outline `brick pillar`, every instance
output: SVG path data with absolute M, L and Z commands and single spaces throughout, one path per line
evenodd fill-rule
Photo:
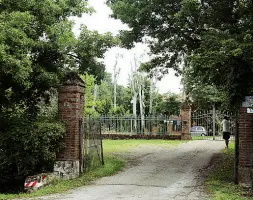
M 253 177 L 253 114 L 251 113 L 247 113 L 247 108 L 241 106 L 239 114 L 239 120 L 238 118 L 239 125 L 238 129 L 239 133 L 239 183 L 243 185 L 252 185 Z
M 191 109 L 190 105 L 186 102 L 184 102 L 181 107 L 180 113 L 181 119 L 182 132 L 181 135 L 181 140 L 190 140 L 192 139 L 190 135 L 191 121 Z
M 60 174 L 63 179 L 69 179 L 78 177 L 82 169 L 82 139 L 80 131 L 80 121 L 83 117 L 84 105 L 84 82 L 80 79 L 78 75 L 73 73 L 71 73 L 66 76 L 65 82 L 59 91 L 59 98 L 58 102 L 59 110 L 59 114 L 60 120 L 64 122 L 67 126 L 67 132 L 64 138 L 65 148 L 59 154 L 56 162 L 54 167 L 54 171 Z

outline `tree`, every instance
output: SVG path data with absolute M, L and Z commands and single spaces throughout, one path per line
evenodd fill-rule
M 114 109 L 116 109 L 117 103 L 116 104 L 117 97 L 116 99 L 117 93 L 117 83 L 120 72 L 120 69 L 122 68 L 117 68 L 119 58 L 122 58 L 123 56 L 119 54 L 117 54 L 115 58 L 114 71 Z
M 173 68 L 180 71 L 179 65 L 185 59 L 185 68 L 192 67 L 196 76 L 201 77 L 201 81 L 208 85 L 214 85 L 220 90 L 226 93 L 230 100 L 230 105 L 238 105 L 245 95 L 252 91 L 253 85 L 252 74 L 253 76 L 252 63 L 252 49 L 253 45 L 252 34 L 252 23 L 253 17 L 251 13 L 253 6 L 253 2 L 248 0 L 226 0 L 222 1 L 216 0 L 204 0 L 200 1 L 196 0 L 177 0 L 165 1 L 161 0 L 153 1 L 139 0 L 141 1 L 125 0 L 107 0 L 113 11 L 113 17 L 120 19 L 131 28 L 127 31 L 122 31 L 121 38 L 124 45 L 130 47 L 136 42 L 140 42 L 144 36 L 149 36 L 144 39 L 149 39 L 150 50 L 154 54 L 154 58 L 148 66 L 149 71 L 155 68 L 163 73 L 167 73 L 167 68 Z
M 26 1 L 22 0 L 17 2 L 5 0 L 1 1 L 0 14 L 1 21 L 0 24 L 0 78 L 0 104 L 2 109 L 7 107 L 13 109 L 18 104 L 24 108 L 27 108 L 27 112 L 34 118 L 38 110 L 37 105 L 41 99 L 49 99 L 49 92 L 51 88 L 56 88 L 60 85 L 64 72 L 71 70 L 75 70 L 82 73 L 88 72 L 101 78 L 104 70 L 104 64 L 96 60 L 99 58 L 103 58 L 103 54 L 107 48 L 115 44 L 115 41 L 110 34 L 100 35 L 96 32 L 92 32 L 83 27 L 79 38 L 75 39 L 72 29 L 73 23 L 67 19 L 70 16 L 79 16 L 83 13 L 86 13 L 91 11 L 88 7 L 86 2 L 81 0 L 71 1 L 66 0 L 58 1 L 49 1 L 45 0 L 38 2 L 34 0 L 30 1 Z
M 138 91 L 139 99 L 140 110 L 141 122 L 142 132 L 144 132 L 145 124 L 145 101 L 144 103 L 145 99 L 145 94 L 144 90 L 145 84 L 144 74 L 142 73 L 138 73 L 137 80 Z
M 120 110 L 123 110 L 124 108 L 125 113 L 124 114 L 130 113 L 132 108 L 131 102 L 130 104 L 132 98 L 131 91 L 130 87 L 126 87 L 119 85 L 117 87 L 117 103 L 118 105 L 123 107 L 123 109 Z
M 81 76 L 85 83 L 85 88 L 84 103 L 85 101 L 84 108 L 84 114 L 88 116 L 88 115 L 92 115 L 95 114 L 95 110 L 94 112 L 93 107 L 95 107 L 96 102 L 94 102 L 94 93 L 95 83 L 95 79 L 93 75 L 88 75 L 88 73 L 86 73 L 85 76 Z
M 89 13 L 92 11 L 88 6 L 86 1 L 80 0 L 61 0 L 57 1 L 45 0 L 38 1 L 34 0 L 20 0 L 16 1 L 0 0 L 0 115 L 1 119 L 0 124 L 0 172 L 3 176 L 0 177 L 0 189 L 7 182 L 23 181 L 24 177 L 29 174 L 44 170 L 50 170 L 55 159 L 57 153 L 61 147 L 60 142 L 65 134 L 65 126 L 57 121 L 59 120 L 54 118 L 41 119 L 41 102 L 49 104 L 53 93 L 62 84 L 65 72 L 77 72 L 82 75 L 88 72 L 99 80 L 103 77 L 104 71 L 104 64 L 98 60 L 103 58 L 105 51 L 113 45 L 117 44 L 117 40 L 111 34 L 107 33 L 102 35 L 83 27 L 80 35 L 77 39 L 72 31 L 73 23 L 69 19 L 70 16 L 80 16 L 84 13 Z
M 100 115 L 109 115 L 111 112 L 112 114 L 113 106 L 113 88 L 114 88 L 112 80 L 112 75 L 108 73 L 107 73 L 104 79 L 99 86 L 97 93 L 96 110 Z
M 194 68 L 190 67 L 188 68 L 184 69 L 182 82 L 184 86 L 184 91 L 186 95 L 186 97 L 190 99 L 192 102 L 192 109 L 211 109 L 213 105 L 214 106 L 219 109 L 220 108 L 224 110 L 228 109 L 228 105 L 225 103 L 228 102 L 226 95 L 226 93 L 217 87 L 213 84 L 208 84 L 204 82 L 202 77 L 200 77 L 195 73 L 194 72 Z
M 134 131 L 138 130 L 137 129 L 137 106 L 136 108 L 137 104 L 138 90 L 137 79 L 137 75 L 135 71 L 134 73 L 132 66 L 131 68 L 131 74 L 129 78 L 131 90 L 132 96 L 132 101 L 131 99 L 132 107 L 132 114 L 134 118 Z
M 100 34 L 96 31 L 90 31 L 86 28 L 88 27 L 83 26 L 75 49 L 74 50 L 74 54 L 69 53 L 68 55 L 74 57 L 76 61 L 75 66 L 76 66 L 79 73 L 83 74 L 84 72 L 94 76 L 96 80 L 96 83 L 100 82 L 104 77 L 105 75 L 105 64 L 100 60 L 104 58 L 104 56 L 105 52 L 110 48 L 118 44 L 118 39 L 113 37 L 111 33 Z
M 171 115 L 176 115 L 178 116 L 180 112 L 181 101 L 179 100 L 179 96 L 176 94 L 168 92 L 164 95 L 164 99 L 161 108 L 162 106 L 162 110 L 161 112 L 162 114 L 170 116 Z

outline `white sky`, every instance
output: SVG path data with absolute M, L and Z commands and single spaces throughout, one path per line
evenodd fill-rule
M 112 12 L 110 8 L 106 6 L 105 1 L 107 0 L 89 0 L 89 5 L 93 7 L 97 12 L 90 16 L 85 14 L 82 18 L 73 18 L 76 24 L 74 28 L 74 32 L 78 35 L 80 31 L 79 29 L 81 24 L 85 24 L 90 30 L 96 30 L 100 33 L 110 32 L 114 34 L 114 35 L 118 34 L 119 30 L 127 29 L 127 25 L 124 25 L 120 20 L 116 20 L 109 17 Z M 128 81 L 129 74 L 131 70 L 130 63 L 133 62 L 134 55 L 142 61 L 147 61 L 149 58 L 145 55 L 141 60 L 140 56 L 148 52 L 147 45 L 139 43 L 141 44 L 137 44 L 135 48 L 130 50 L 124 49 L 117 47 L 111 49 L 106 53 L 104 61 L 106 65 L 106 70 L 113 74 L 113 68 L 115 61 L 115 57 L 117 53 L 123 54 L 123 58 L 119 60 L 119 65 L 118 65 L 121 69 L 118 80 L 118 84 L 126 86 Z M 180 83 L 180 78 L 174 76 L 174 71 L 170 70 L 168 75 L 167 75 L 160 81 L 156 84 L 158 88 L 160 93 L 164 93 L 170 91 L 175 93 L 179 93 L 182 87 Z

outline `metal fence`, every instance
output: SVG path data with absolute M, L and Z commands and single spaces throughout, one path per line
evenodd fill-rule
M 89 117 L 85 117 L 81 122 L 82 126 L 81 130 L 84 136 L 83 139 L 83 153 L 84 157 L 83 158 L 83 165 L 84 171 L 86 171 L 90 169 L 98 167 L 104 164 L 103 150 L 101 130 L 101 122 L 100 118 Z
M 84 171 L 94 168 L 98 167 L 104 164 L 103 151 L 102 138 L 102 134 L 126 134 L 130 135 L 143 134 L 171 134 L 171 131 L 181 133 L 181 122 L 167 116 L 145 116 L 144 120 L 140 117 L 122 116 L 107 116 L 93 117 L 89 116 L 80 121 L 80 137 L 82 137 L 83 143 L 81 144 L 83 148 L 82 152 L 83 156 L 83 167 Z
M 181 123 L 174 123 L 174 127 L 173 124 L 173 119 L 167 116 L 145 116 L 143 120 L 141 117 L 121 116 L 112 116 L 108 117 L 104 116 L 100 117 L 102 129 L 102 133 L 105 134 L 128 134 L 132 135 L 137 134 L 171 134 L 168 128 L 171 124 L 173 131 L 175 128 L 175 131 L 180 131 L 181 125 Z
M 228 116 L 229 118 L 231 135 L 230 140 L 234 140 L 235 133 L 236 129 L 236 118 L 234 114 L 230 112 L 225 112 L 217 110 L 216 111 L 214 107 L 212 110 L 200 110 L 192 111 L 191 114 L 191 126 L 194 127 L 199 127 L 199 131 L 195 131 L 191 129 L 191 135 L 193 139 L 215 140 L 223 140 L 222 133 L 222 121 L 224 117 L 224 116 Z

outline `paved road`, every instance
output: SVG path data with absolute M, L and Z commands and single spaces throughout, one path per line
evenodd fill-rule
M 63 194 L 40 198 L 46 200 L 58 199 L 75 200 L 204 200 L 209 198 L 203 191 L 203 183 L 202 179 L 199 175 L 200 170 L 205 168 L 210 161 L 212 155 L 224 148 L 224 143 L 221 141 L 192 141 L 183 144 L 177 147 L 169 148 L 153 147 L 143 146 L 135 150 L 128 154 L 131 159 L 130 165 L 123 171 L 111 177 L 105 177 L 95 182 L 91 185 L 73 190 L 68 194 Z

